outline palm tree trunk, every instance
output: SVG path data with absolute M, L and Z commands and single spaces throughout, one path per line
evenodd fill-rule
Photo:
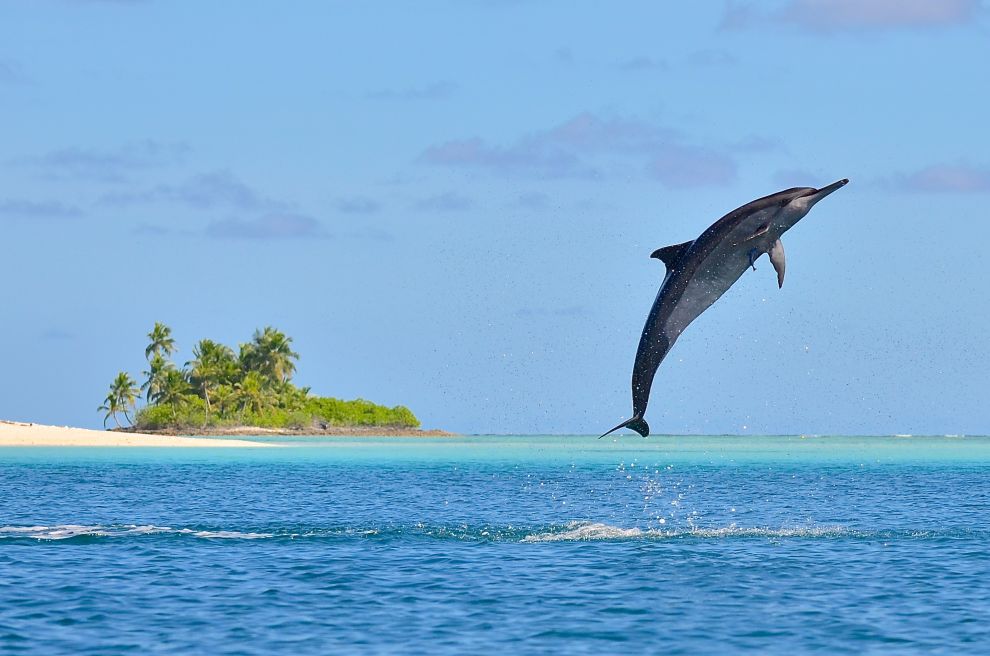
M 204 396 L 206 404 L 206 414 L 204 423 L 203 427 L 205 428 L 209 421 L 209 417 L 211 409 L 210 399 L 209 397 L 208 388 L 205 384 L 203 387 Z

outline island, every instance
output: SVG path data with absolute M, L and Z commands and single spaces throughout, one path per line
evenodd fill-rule
M 298 387 L 291 382 L 299 355 L 292 350 L 292 338 L 270 326 L 255 331 L 250 341 L 239 345 L 236 353 L 231 347 L 209 339 L 202 339 L 193 347 L 192 358 L 180 367 L 171 358 L 178 351 L 171 329 L 162 322 L 156 322 L 148 335 L 148 344 L 144 353 L 147 363 L 140 386 L 129 373 L 122 371 L 116 375 L 98 412 L 104 413 L 104 428 L 112 419 L 115 431 L 167 435 L 256 435 L 267 434 L 332 435 L 409 435 L 442 436 L 453 434 L 438 430 L 422 430 L 418 419 L 406 406 L 387 407 L 362 399 L 347 400 L 313 395 L 309 387 Z

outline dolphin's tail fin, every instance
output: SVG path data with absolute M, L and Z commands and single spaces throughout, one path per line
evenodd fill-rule
M 614 427 L 599 437 L 599 439 L 613 432 L 622 428 L 629 428 L 635 431 L 644 437 L 648 437 L 650 430 L 648 423 L 640 416 L 634 416 L 628 420 Z

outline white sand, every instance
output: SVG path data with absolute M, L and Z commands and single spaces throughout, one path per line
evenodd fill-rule
M 59 427 L 0 420 L 0 447 L 9 446 L 102 446 L 167 447 L 268 447 L 276 445 L 244 440 L 170 436 L 115 432 L 65 427 Z

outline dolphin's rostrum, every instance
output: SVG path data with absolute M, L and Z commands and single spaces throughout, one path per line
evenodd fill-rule
M 821 199 L 847 184 L 848 180 L 844 179 L 819 189 L 802 187 L 789 189 L 752 201 L 722 217 L 695 240 L 658 249 L 650 255 L 664 262 L 667 272 L 645 324 L 637 352 L 632 375 L 633 417 L 602 435 L 627 427 L 646 437 L 650 429 L 644 418 L 654 377 L 660 364 L 684 329 L 728 290 L 759 257 L 767 253 L 776 272 L 779 287 L 783 285 L 785 261 L 781 235 L 795 225 Z

